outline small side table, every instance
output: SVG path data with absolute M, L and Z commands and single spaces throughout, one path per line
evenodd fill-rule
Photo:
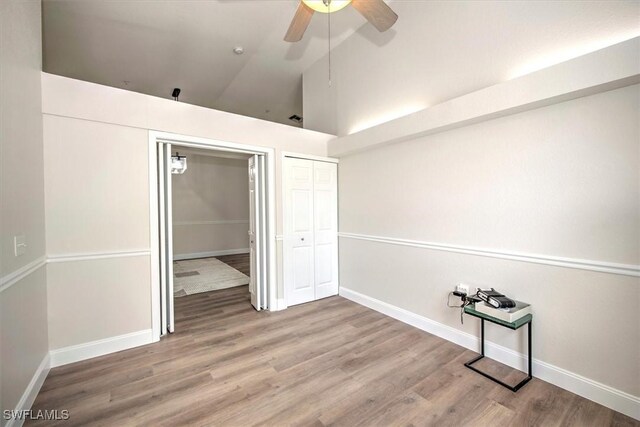
M 474 305 L 469 305 L 464 308 L 464 313 L 481 319 L 481 355 L 464 364 L 468 368 L 503 386 L 512 391 L 516 392 L 532 379 L 532 315 L 528 314 L 512 323 L 504 321 L 486 314 L 476 311 Z M 473 364 L 485 357 L 485 341 L 484 324 L 485 320 L 511 329 L 516 330 L 525 325 L 528 325 L 528 376 L 519 383 L 514 386 L 509 385 L 498 379 L 474 367 Z

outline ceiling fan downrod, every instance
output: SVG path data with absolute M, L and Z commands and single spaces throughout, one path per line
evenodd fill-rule
M 331 11 L 330 7 L 331 3 L 331 0 L 323 0 L 328 9 L 328 14 L 327 12 L 328 20 L 328 86 L 331 87 Z

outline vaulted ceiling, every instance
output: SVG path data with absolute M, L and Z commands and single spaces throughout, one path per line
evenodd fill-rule
M 400 17 L 394 28 L 385 33 L 377 33 L 354 8 L 347 7 L 331 15 L 331 46 L 335 47 L 354 34 L 332 54 L 336 85 L 326 86 L 326 57 L 329 48 L 327 14 L 315 14 L 302 41 L 292 44 L 282 41 L 299 0 L 43 0 L 44 71 L 51 73 L 167 98 L 175 86 L 181 88 L 180 101 L 300 127 L 287 118 L 294 114 L 309 116 L 307 128 L 327 114 L 348 121 L 350 114 L 357 114 L 354 104 L 367 104 L 367 119 L 409 103 L 431 105 L 514 77 L 520 74 L 639 35 L 640 2 L 636 0 L 618 1 L 485 1 L 388 0 Z M 307 111 L 303 111 L 302 73 L 311 68 L 306 84 L 315 83 L 307 100 Z M 346 129 L 322 128 L 326 132 L 347 133 Z M 242 46 L 245 54 L 235 55 L 233 48 Z M 337 87 L 341 87 L 341 97 L 336 96 Z
M 302 41 L 294 44 L 284 42 L 283 37 L 297 6 L 297 0 L 217 0 L 201 1 L 175 0 L 153 1 L 134 0 L 126 1 L 102 0 L 43 0 L 44 71 L 51 73 L 171 99 L 173 87 L 181 87 L 180 101 L 295 126 L 300 126 L 287 119 L 294 114 L 302 116 L 302 72 L 328 52 L 327 15 L 318 14 L 312 21 Z M 331 25 L 332 45 L 337 45 L 366 22 L 352 7 L 332 14 Z M 245 53 L 237 56 L 232 50 L 239 45 Z

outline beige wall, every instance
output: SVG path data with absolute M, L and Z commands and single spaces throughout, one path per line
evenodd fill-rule
M 223 254 L 228 251 L 248 250 L 249 203 L 248 176 L 248 160 L 191 154 L 190 152 L 179 152 L 187 155 L 188 169 L 184 174 L 172 175 L 173 216 L 173 245 L 174 255 L 180 258 L 204 256 L 216 253 Z
M 150 308 L 149 201 L 148 156 L 147 131 L 102 123 L 44 115 L 44 125 L 47 252 L 53 263 L 47 264 L 48 280 L 48 307 L 50 348 L 54 350 L 77 344 L 150 329 Z M 135 256 L 126 256 L 139 251 L 144 252 Z
M 341 158 L 339 183 L 340 231 L 344 232 L 504 251 L 636 265 L 640 264 L 640 132 L 638 124 L 640 89 L 635 85 L 368 151 Z M 534 312 L 534 358 L 636 396 L 640 395 L 640 326 L 634 311 L 621 309 L 621 304 L 640 301 L 640 280 L 635 277 L 374 242 L 344 238 L 340 242 L 341 286 L 407 310 L 465 332 L 478 335 L 478 323 L 469 319 L 462 327 L 458 311 L 445 308 L 446 295 L 459 283 L 494 287 L 508 295 L 532 303 Z M 524 353 L 523 335 L 489 328 L 488 339 Z
M 0 288 L 0 409 L 14 409 L 47 353 L 48 348 L 47 335 L 46 272 L 42 262 L 45 250 L 41 89 L 40 79 L 41 67 L 41 44 L 40 1 L 0 1 L 0 234 L 0 274 L 2 281 Z M 14 235 L 26 235 L 28 247 L 26 254 L 16 257 L 13 250 Z M 15 280 L 11 280 L 12 275 L 29 265 L 36 266 L 32 272 Z
M 47 267 L 50 348 L 54 350 L 66 347 L 135 332 L 150 330 L 151 311 L 149 286 L 150 278 L 150 261 L 148 256 L 119 257 L 103 259 L 90 259 L 72 262 L 51 263 Z
M 276 155 L 276 198 L 280 200 L 281 151 L 326 155 L 328 141 L 333 136 L 117 89 L 42 73 L 43 99 L 48 252 L 58 262 L 49 264 L 49 310 L 51 350 L 151 329 L 151 304 L 148 155 L 149 129 L 274 148 Z M 278 230 L 282 230 L 282 213 L 277 209 Z M 281 275 L 277 286 L 282 293 Z

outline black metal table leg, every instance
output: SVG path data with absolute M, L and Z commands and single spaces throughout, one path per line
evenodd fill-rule
M 472 365 L 478 361 L 485 357 L 485 344 L 484 321 L 485 319 L 481 318 L 481 354 L 477 357 L 464 364 L 468 368 L 499 384 L 508 389 L 514 392 L 516 392 L 532 379 L 532 322 L 528 322 L 528 376 L 520 382 L 514 386 L 509 385 L 498 379 L 480 370 Z

